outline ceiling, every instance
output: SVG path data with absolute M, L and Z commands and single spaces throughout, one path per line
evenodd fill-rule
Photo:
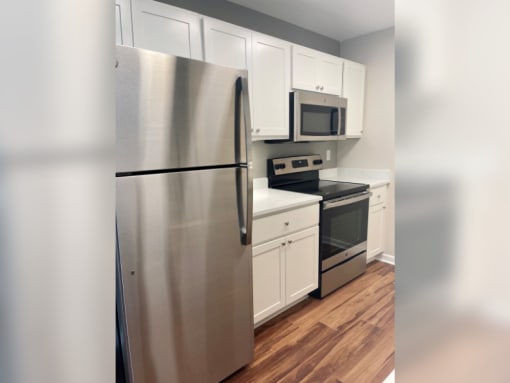
M 341 41 L 391 27 L 394 25 L 394 0 L 226 0 L 231 2 L 277 18 L 287 22 L 329 37 Z

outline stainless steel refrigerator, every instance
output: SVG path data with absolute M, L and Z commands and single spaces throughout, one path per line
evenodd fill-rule
M 118 309 L 120 341 L 127 380 L 133 383 L 217 382 L 250 362 L 253 355 L 252 263 L 251 245 L 252 189 L 250 146 L 249 105 L 247 87 L 247 72 L 129 47 L 117 47 L 116 55 L 117 99 L 117 163 L 116 184 Z

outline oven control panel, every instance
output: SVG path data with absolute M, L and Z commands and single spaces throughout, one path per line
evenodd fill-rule
M 323 162 L 320 155 L 308 155 L 306 156 L 300 156 L 288 157 L 280 158 L 268 159 L 268 176 L 288 174 L 300 172 L 323 169 Z

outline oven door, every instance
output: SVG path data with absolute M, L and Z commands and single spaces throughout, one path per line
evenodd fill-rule
M 367 246 L 368 213 L 370 192 L 366 191 L 355 195 L 336 200 L 326 201 L 323 202 L 321 213 L 321 240 L 320 244 L 321 266 L 321 271 L 326 270 L 366 250 Z

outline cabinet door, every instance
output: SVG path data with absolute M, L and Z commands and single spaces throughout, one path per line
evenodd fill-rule
M 335 94 L 340 96 L 342 91 L 342 80 L 343 60 L 337 57 L 329 55 L 321 54 L 318 61 L 318 83 L 320 86 L 320 91 L 326 93 L 331 94 Z
M 133 0 L 132 4 L 133 18 L 133 30 L 134 46 L 146 49 L 188 58 L 202 60 L 202 48 L 200 30 L 200 16 L 194 13 L 183 10 L 157 1 L 149 0 Z
M 253 247 L 253 294 L 254 316 L 254 323 L 259 322 L 281 309 L 285 305 L 284 272 L 283 244 L 285 244 L 285 239 L 280 239 L 257 246 Z
M 304 296 L 318 287 L 318 262 L 319 264 L 318 247 L 318 227 L 314 227 L 286 237 L 287 240 L 285 258 L 286 276 L 286 304 L 289 304 Z
M 343 88 L 342 97 L 347 98 L 348 99 L 346 128 L 346 137 L 361 137 L 363 130 L 364 100 L 365 90 L 365 66 L 357 63 L 345 60 L 344 64 L 343 75 Z
M 116 30 L 116 44 L 119 45 L 133 46 L 132 26 L 131 9 L 131 5 L 129 0 L 116 0 L 115 3 Z
M 209 18 L 203 18 L 204 49 L 204 60 L 211 63 L 238 69 L 250 69 L 251 53 L 251 32 L 243 28 L 217 20 Z
M 290 43 L 260 34 L 252 33 L 252 92 L 253 96 L 252 101 L 253 108 L 252 123 L 252 139 L 286 139 L 289 135 L 289 93 L 290 71 Z
M 300 89 L 314 91 L 319 91 L 320 89 L 316 73 L 318 65 L 318 52 L 310 49 L 294 45 L 292 48 L 292 89 Z
M 368 230 L 367 257 L 367 261 L 369 261 L 374 257 L 384 251 L 384 231 L 385 204 L 378 204 L 369 208 Z

